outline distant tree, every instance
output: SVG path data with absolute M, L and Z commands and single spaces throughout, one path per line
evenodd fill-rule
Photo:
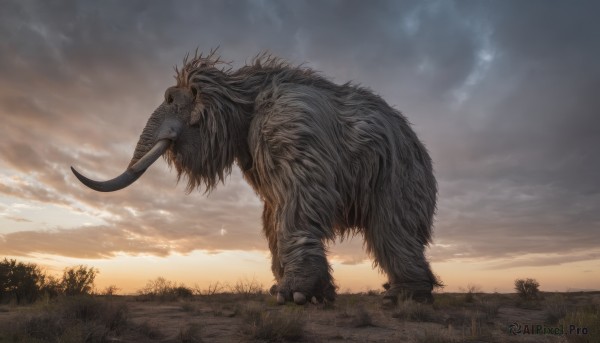
M 6 299 L 8 295 L 8 289 L 10 269 L 10 264 L 9 262 L 6 258 L 2 261 L 0 261 L 0 303 L 6 301 Z
M 118 294 L 116 293 L 121 289 L 114 285 L 110 285 L 106 287 L 102 293 L 102 295 L 111 296 Z
M 539 283 L 534 279 L 529 278 L 525 279 L 516 279 L 514 285 L 515 283 L 515 289 L 520 296 L 527 299 L 533 299 L 538 297 L 539 293 Z
M 50 275 L 46 275 L 44 283 L 41 288 L 41 293 L 51 298 L 53 298 L 59 295 L 64 294 L 62 282 L 61 280 L 55 277 Z
M 181 285 L 176 287 L 173 289 L 173 293 L 176 297 L 183 298 L 189 298 L 193 296 L 193 290 L 190 288 L 182 284 Z
M 92 293 L 94 286 L 94 281 L 96 276 L 99 272 L 97 269 L 83 265 L 72 267 L 64 269 L 61 285 L 64 294 L 69 296 L 76 295 L 88 295 Z
M 5 302 L 13 300 L 18 304 L 35 302 L 40 297 L 41 293 L 41 289 L 44 285 L 46 276 L 37 265 L 30 263 L 17 262 L 13 259 L 9 260 L 5 258 L 3 261 L 0 261 L 0 302 Z
M 162 277 L 159 277 L 153 280 L 149 280 L 144 288 L 138 291 L 139 294 L 149 296 L 164 296 L 172 294 L 173 290 L 177 285 L 173 282 L 169 281 Z
M 153 298 L 157 298 L 161 300 L 172 300 L 178 298 L 188 298 L 193 296 L 194 292 L 191 288 L 187 287 L 183 284 L 178 285 L 174 282 L 167 280 L 163 277 L 159 277 L 148 281 L 145 287 L 138 291 L 139 294 L 145 297 Z

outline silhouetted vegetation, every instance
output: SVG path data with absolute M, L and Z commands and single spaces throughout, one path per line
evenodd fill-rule
M 99 271 L 93 267 L 89 267 L 82 265 L 64 269 L 61 285 L 65 295 L 71 296 L 76 295 L 88 295 L 92 293 L 95 278 Z
M 0 264 L 0 302 L 3 303 L 14 301 L 18 304 L 35 302 L 42 294 L 42 290 L 45 285 L 45 275 L 37 265 L 30 263 L 17 262 L 13 259 L 9 260 L 5 258 Z
M 0 262 L 0 303 L 8 303 L 25 304 L 34 302 L 44 297 L 53 298 L 59 295 L 88 295 L 92 293 L 94 286 L 94 280 L 99 270 L 82 265 L 66 268 L 61 279 L 48 275 L 36 264 L 30 263 L 19 262 L 13 259 L 5 259 Z
M 471 303 L 475 302 L 477 294 L 481 293 L 481 289 L 478 285 L 469 284 L 466 289 L 465 294 L 465 302 L 470 303 Z
M 0 263 L 2 270 L 3 294 L 9 303 L 0 305 L 0 342 L 212 342 L 219 336 L 224 341 L 258 341 L 263 342 L 347 340 L 380 342 L 401 341 L 410 336 L 412 342 L 432 342 L 443 343 L 491 341 L 506 334 L 504 325 L 500 328 L 497 324 L 511 321 L 540 323 L 578 329 L 581 333 L 565 336 L 568 342 L 599 342 L 598 334 L 594 329 L 600 318 L 600 293 L 545 293 L 530 299 L 514 294 L 483 293 L 476 287 L 469 286 L 460 293 L 436 293 L 434 305 L 421 304 L 409 299 L 398 303 L 394 309 L 381 308 L 381 297 L 372 296 L 373 292 L 354 294 L 340 294 L 335 303 L 278 306 L 274 297 L 265 294 L 260 285 L 253 280 L 243 279 L 234 284 L 214 283 L 202 290 L 197 286 L 191 289 L 181 284 L 159 278 L 149 281 L 137 296 L 113 296 L 118 287 L 111 285 L 95 293 L 93 283 L 98 270 L 84 266 L 66 268 L 61 278 L 55 278 L 47 275 L 35 265 L 5 259 Z M 36 281 L 34 289 L 41 293 L 39 303 L 28 306 L 16 306 L 15 284 L 32 285 L 31 280 Z M 21 304 L 28 302 L 24 286 L 19 292 Z M 524 304 L 531 308 L 527 311 L 516 311 Z M 509 337 L 506 342 L 516 342 L 519 338 Z M 49 290 L 56 295 L 48 298 Z
M 534 279 L 529 278 L 525 279 L 519 279 L 515 280 L 515 288 L 514 288 L 521 297 L 527 299 L 534 299 L 538 297 L 539 293 L 539 283 Z
M 179 298 L 190 298 L 194 295 L 194 291 L 182 284 L 179 285 L 162 277 L 148 281 L 145 287 L 138 291 L 139 294 L 148 300 L 155 300 L 167 301 Z

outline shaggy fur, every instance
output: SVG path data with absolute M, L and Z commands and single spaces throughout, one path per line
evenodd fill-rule
M 256 57 L 252 63 L 237 70 L 219 68 L 220 61 L 212 51 L 207 57 L 197 56 L 188 61 L 187 57 L 181 70 L 176 69 L 177 85 L 166 92 L 167 103 L 181 92 L 189 92 L 192 103 L 178 107 L 176 115 L 189 123 L 166 154 L 167 162 L 176 168 L 179 177 L 186 175 L 189 192 L 203 184 L 208 192 L 227 176 L 236 161 L 245 178 L 264 202 L 263 226 L 272 256 L 272 270 L 276 280 L 278 293 L 287 300 L 292 300 L 294 292 L 300 292 L 310 298 L 334 300 L 336 288 L 327 259 L 325 242 L 360 232 L 364 236 L 366 249 L 378 267 L 388 275 L 390 285 L 386 297 L 394 298 L 407 291 L 429 297 L 434 286 L 439 284 L 424 256 L 424 248 L 431 240 L 432 224 L 436 203 L 436 184 L 429 155 L 404 116 L 368 89 L 349 83 L 337 85 L 308 68 L 292 66 L 281 60 L 265 54 Z M 151 146 L 143 132 L 132 163 Z M 152 132 L 164 110 L 159 107 L 146 129 Z

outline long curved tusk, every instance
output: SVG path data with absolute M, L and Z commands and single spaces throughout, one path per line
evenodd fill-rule
M 164 153 L 167 149 L 171 143 L 170 139 L 162 139 L 155 143 L 155 144 L 150 150 L 135 163 L 129 169 L 136 173 L 142 173 Z
M 165 152 L 171 143 L 170 139 L 162 139 L 155 144 L 152 148 L 133 165 L 120 175 L 108 181 L 98 181 L 92 180 L 84 176 L 72 167 L 70 168 L 74 174 L 83 184 L 92 189 L 101 192 L 110 192 L 119 190 L 128 186 L 137 180 L 146 170 L 154 162 Z

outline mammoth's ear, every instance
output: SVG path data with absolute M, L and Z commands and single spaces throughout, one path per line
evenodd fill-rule
M 197 101 L 196 102 L 194 108 L 191 113 L 190 118 L 189 124 L 190 126 L 194 126 L 198 124 L 204 112 L 205 107 L 204 106 L 201 102 Z

